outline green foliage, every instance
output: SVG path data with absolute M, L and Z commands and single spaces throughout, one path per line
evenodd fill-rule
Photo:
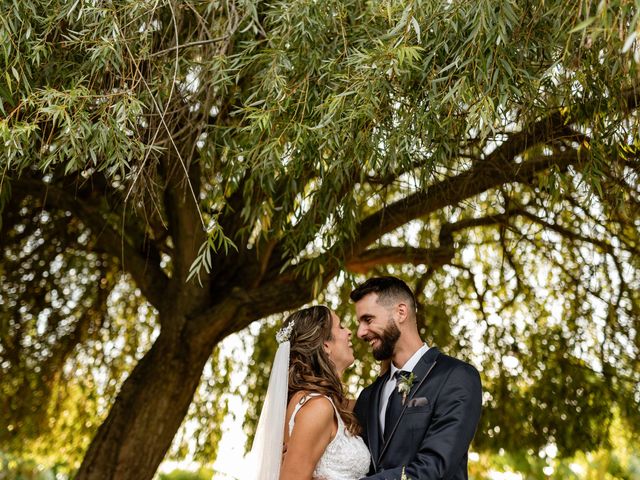
M 224 250 L 225 254 L 228 254 L 230 248 L 234 248 L 237 252 L 237 247 L 230 238 L 226 237 L 222 229 L 218 223 L 214 221 L 214 226 L 208 231 L 207 240 L 200 248 L 197 256 L 190 267 L 189 274 L 187 278 L 187 282 L 191 280 L 195 275 L 200 280 L 201 269 L 205 269 L 206 273 L 211 273 L 212 263 L 212 256 L 218 252 Z
M 479 480 L 492 477 L 491 472 L 515 472 L 524 480 L 532 480 L 543 478 L 562 480 L 566 479 L 573 480 L 630 480 L 636 478 L 640 472 L 640 453 L 632 436 L 617 424 L 618 419 L 614 412 L 613 421 L 615 425 L 612 431 L 612 443 L 608 448 L 585 452 L 578 452 L 575 456 L 557 458 L 553 448 L 544 449 L 537 453 L 533 451 L 516 453 L 509 453 L 504 449 L 499 454 L 479 455 L 478 459 L 470 462 L 470 477 Z
M 0 451 L 0 472 L 2 480 L 54 480 L 64 478 L 68 465 L 64 462 L 58 462 L 49 467 L 45 467 L 35 460 L 22 458 L 6 454 Z
M 160 473 L 158 476 L 158 480 L 210 480 L 212 477 L 213 471 L 209 469 L 202 468 L 195 472 L 184 470 L 175 470 L 169 473 Z

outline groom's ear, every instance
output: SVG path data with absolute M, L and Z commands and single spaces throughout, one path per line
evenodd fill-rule
M 396 307 L 396 312 L 398 316 L 398 322 L 400 323 L 404 323 L 409 317 L 409 311 L 408 306 L 404 303 L 399 303 Z

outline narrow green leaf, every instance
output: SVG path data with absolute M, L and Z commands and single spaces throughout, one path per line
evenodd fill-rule
M 595 15 L 594 17 L 590 17 L 581 22 L 568 32 L 571 33 L 575 33 L 584 30 L 594 23 L 596 19 Z

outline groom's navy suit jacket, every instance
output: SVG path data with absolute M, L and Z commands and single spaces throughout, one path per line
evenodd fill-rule
M 387 434 L 383 441 L 379 420 L 381 392 L 390 375 L 389 370 L 361 392 L 355 406 L 355 414 L 363 428 L 362 435 L 371 452 L 372 462 L 367 480 L 400 480 L 404 466 L 406 476 L 413 480 L 447 479 L 464 480 L 468 479 L 467 466 L 469 445 L 475 433 L 480 416 L 482 399 L 481 382 L 477 370 L 469 364 L 443 354 L 436 348 L 430 348 L 419 361 L 413 370 L 415 381 L 402 406 L 398 401 L 390 423 L 385 426 Z

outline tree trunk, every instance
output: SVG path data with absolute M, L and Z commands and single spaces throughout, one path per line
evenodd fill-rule
M 170 335 L 161 333 L 148 353 L 141 359 L 123 385 L 107 418 L 100 427 L 85 456 L 76 477 L 77 480 L 152 479 L 186 414 L 200 380 L 203 369 L 214 347 L 192 339 L 185 335 Z

